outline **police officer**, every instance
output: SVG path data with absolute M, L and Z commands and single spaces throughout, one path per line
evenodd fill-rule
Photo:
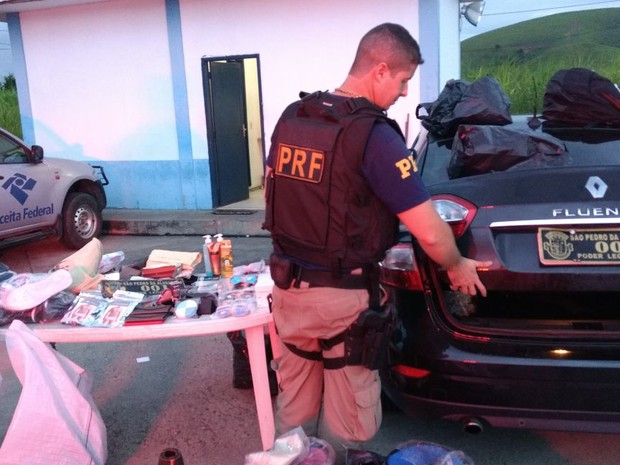
M 344 448 L 357 448 L 375 435 L 381 423 L 380 386 L 378 371 L 347 357 L 346 336 L 363 312 L 378 305 L 376 265 L 389 247 L 397 242 L 398 220 L 407 227 L 430 258 L 446 270 L 453 290 L 472 295 L 487 293 L 475 269 L 491 265 L 463 257 L 457 248 L 450 228 L 438 215 L 422 182 L 398 125 L 386 116 L 386 110 L 408 92 L 408 85 L 422 59 L 418 45 L 406 29 L 397 24 L 385 23 L 370 30 L 361 40 L 352 66 L 343 84 L 332 92 L 319 92 L 304 96 L 284 111 L 273 133 L 266 171 L 266 227 L 271 233 L 275 250 L 270 263 L 274 283 L 272 311 L 282 346 L 277 368 L 280 389 L 276 404 L 276 433 L 280 435 L 300 425 L 306 434 L 326 439 L 337 451 L 337 463 L 344 463 Z

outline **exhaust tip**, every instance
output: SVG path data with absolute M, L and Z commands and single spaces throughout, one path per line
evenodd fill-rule
M 463 423 L 463 431 L 470 434 L 478 434 L 484 431 L 484 426 L 482 420 L 475 418 L 467 418 Z

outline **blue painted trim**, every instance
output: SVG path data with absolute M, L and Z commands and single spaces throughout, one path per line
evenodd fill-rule
M 105 188 L 109 208 L 152 209 L 208 210 L 213 208 L 210 192 L 210 184 L 202 182 L 194 183 L 191 178 L 188 183 L 187 172 L 193 172 L 192 176 L 198 179 L 207 179 L 209 175 L 208 159 L 201 159 L 182 163 L 177 160 L 159 161 L 109 161 L 100 160 L 92 164 L 101 165 L 110 183 Z M 192 190 L 192 197 L 189 201 L 185 190 Z M 190 189 L 184 189 L 189 183 Z M 193 192 L 195 183 L 197 191 Z
M 171 70 L 173 89 L 173 95 L 177 135 L 180 160 L 191 160 L 193 157 L 192 150 L 188 98 L 182 36 L 182 31 L 179 0 L 166 0 L 165 2 Z
M 193 156 L 187 87 L 183 43 L 183 38 L 180 7 L 180 0 L 165 0 L 168 42 L 171 67 L 171 75 L 173 90 L 173 97 L 179 158 L 179 165 L 182 171 L 181 178 L 189 181 L 181 183 L 182 205 L 197 205 L 203 202 L 198 191 L 203 187 L 199 185 L 196 165 Z M 209 194 L 208 201 L 212 202 Z
M 8 13 L 6 16 L 13 60 L 14 74 L 16 79 L 18 100 L 19 104 L 22 130 L 22 138 L 30 145 L 36 143 L 35 136 L 32 108 L 30 97 L 28 77 L 23 42 L 19 13 Z

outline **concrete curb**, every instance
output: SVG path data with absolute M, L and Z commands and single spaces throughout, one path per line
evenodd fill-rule
M 206 234 L 222 234 L 229 237 L 241 236 L 246 237 L 268 237 L 269 233 L 261 228 L 264 221 L 264 210 L 141 210 L 119 209 L 104 209 L 103 214 L 103 233 L 109 235 L 181 236 L 202 236 Z

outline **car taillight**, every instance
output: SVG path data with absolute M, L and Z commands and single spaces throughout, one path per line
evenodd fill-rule
M 404 365 L 395 365 L 389 368 L 395 372 L 410 378 L 422 379 L 430 375 L 430 371 L 428 370 L 413 367 Z
M 380 283 L 399 288 L 419 291 L 423 290 L 422 283 L 418 267 L 414 259 L 414 253 L 411 244 L 400 244 L 393 247 L 387 251 L 384 259 L 380 263 Z
M 463 199 L 454 196 L 446 195 L 433 196 L 433 200 L 435 208 L 444 221 L 450 225 L 456 238 L 460 237 L 467 229 L 471 223 L 476 213 L 477 209 L 473 204 Z

